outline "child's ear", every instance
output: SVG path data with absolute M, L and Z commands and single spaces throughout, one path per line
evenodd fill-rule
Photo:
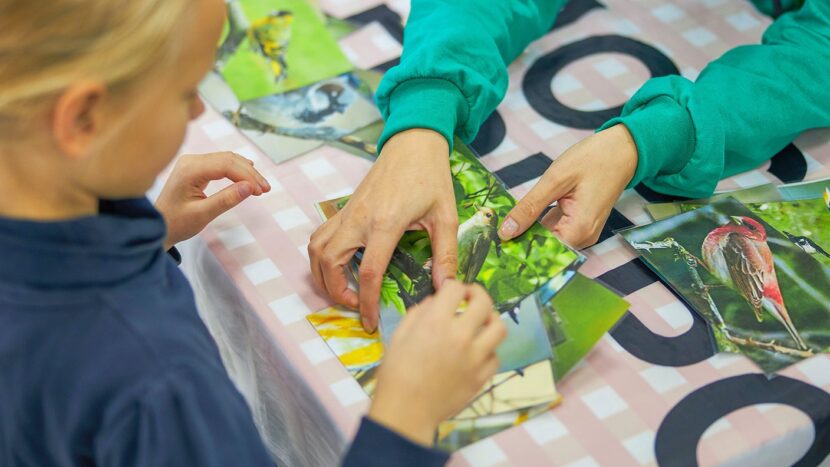
M 54 107 L 51 122 L 51 130 L 56 144 L 68 157 L 79 159 L 87 155 L 96 138 L 100 135 L 105 122 L 104 101 L 106 94 L 106 87 L 103 82 L 94 81 L 75 83 L 65 90 L 59 97 Z

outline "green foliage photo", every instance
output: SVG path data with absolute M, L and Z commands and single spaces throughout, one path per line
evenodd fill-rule
M 599 283 L 577 273 L 574 278 L 546 304 L 542 308 L 542 317 L 552 346 L 554 379 L 558 382 L 580 361 L 586 356 L 604 334 L 610 330 L 628 310 L 629 303 Z
M 219 45 L 216 68 L 239 99 L 243 101 L 294 90 L 351 71 L 353 67 L 329 31 L 323 19 L 307 0 L 231 0 L 227 3 L 228 20 Z
M 473 152 L 463 144 L 458 143 L 450 156 L 451 169 L 459 223 L 458 278 L 469 283 L 478 282 L 487 289 L 500 311 L 506 311 L 517 306 L 523 297 L 528 296 L 561 272 L 569 268 L 575 268 L 582 260 L 581 256 L 554 237 L 547 229 L 536 223 L 523 235 L 508 242 L 501 242 L 497 236 L 497 227 L 517 202 L 498 178 L 481 164 Z M 400 243 L 386 276 L 396 284 L 405 306 L 410 306 L 432 292 L 430 271 L 431 245 L 426 231 L 406 232 Z M 400 302 L 385 293 L 384 305 L 394 305 L 402 315 L 405 311 Z
M 801 244 L 803 250 L 828 267 L 830 267 L 830 211 L 825 205 L 823 199 L 819 199 L 751 204 L 746 206 L 754 213 L 776 229 L 784 233 L 792 241 L 797 244 Z

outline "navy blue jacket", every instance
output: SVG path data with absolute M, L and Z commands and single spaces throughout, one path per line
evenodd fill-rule
M 172 259 L 161 250 L 166 227 L 160 215 L 146 199 L 101 203 L 100 215 L 59 222 L 32 222 L 0 218 L 0 466 L 250 466 L 273 465 L 255 428 L 249 408 L 227 376 L 215 344 L 197 314 L 192 291 Z M 348 465 L 437 465 L 445 463 L 446 455 L 418 446 L 365 418 L 344 463 Z

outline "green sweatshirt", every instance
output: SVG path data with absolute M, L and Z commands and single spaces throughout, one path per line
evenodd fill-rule
M 662 193 L 698 198 L 710 195 L 720 179 L 757 167 L 809 128 L 830 127 L 830 0 L 782 1 L 786 12 L 766 30 L 761 44 L 741 46 L 731 50 L 705 68 L 694 82 L 677 75 L 650 79 L 624 107 L 621 116 L 606 122 L 600 130 L 619 123 L 626 124 L 636 143 L 640 160 L 630 187 L 641 182 Z M 488 0 L 486 9 L 479 0 L 414 0 L 405 33 L 404 49 L 400 65 L 388 71 L 377 92 L 377 101 L 387 125 L 379 145 L 396 133 L 411 128 L 429 128 L 443 134 L 451 144 L 454 134 L 469 143 L 483 122 L 504 97 L 508 83 L 507 67 L 532 41 L 547 33 L 566 0 Z M 755 0 L 757 8 L 772 14 L 773 0 Z

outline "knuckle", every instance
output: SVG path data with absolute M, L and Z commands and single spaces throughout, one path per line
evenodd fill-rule
M 311 235 L 309 242 L 307 246 L 307 250 L 311 253 L 319 253 L 321 249 L 322 245 L 321 235 L 318 230 Z
M 318 232 L 311 238 L 308 247 L 310 252 L 317 254 L 323 253 L 326 243 L 323 234 Z
M 456 255 L 449 253 L 443 253 L 434 258 L 434 262 L 440 264 L 444 266 L 453 266 L 456 262 Z
M 324 266 L 328 268 L 332 268 L 336 266 L 336 258 L 331 251 L 322 251 L 320 255 L 321 262 Z
M 363 283 L 376 281 L 380 276 L 380 272 L 372 266 L 367 266 L 365 265 L 360 267 L 359 274 L 360 279 Z
M 307 246 L 307 253 L 308 251 L 310 257 L 316 257 L 319 255 L 320 251 L 320 245 L 312 239 Z
M 596 227 L 594 231 L 588 238 L 588 240 L 586 246 L 591 246 L 597 243 L 599 240 L 601 236 L 601 229 L 597 228 Z
M 222 153 L 222 157 L 220 159 L 220 163 L 221 167 L 225 170 L 228 170 L 232 168 L 234 164 L 234 159 L 230 153 Z
M 515 211 L 519 213 L 523 217 L 528 220 L 535 219 L 540 211 L 538 208 L 539 202 L 532 198 L 528 197 L 523 200 L 514 207 Z
M 226 196 L 222 197 L 221 200 L 222 207 L 226 209 L 226 210 L 232 208 L 238 203 L 239 195 L 235 190 L 233 191 L 229 191 Z

